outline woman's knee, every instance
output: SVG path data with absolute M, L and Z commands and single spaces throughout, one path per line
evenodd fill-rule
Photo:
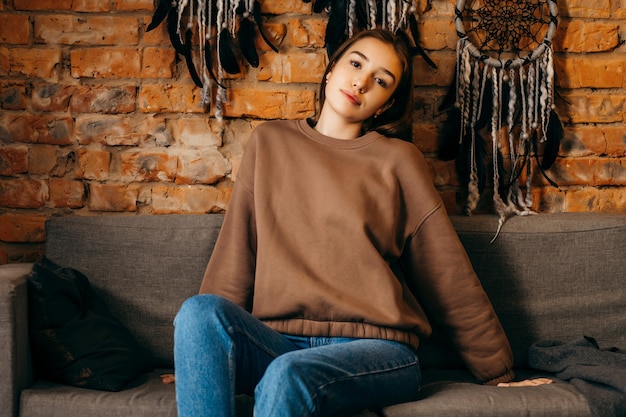
M 220 322 L 219 317 L 227 310 L 232 307 L 230 302 L 224 298 L 213 294 L 200 294 L 191 297 L 184 301 L 180 309 L 175 318 L 174 324 L 179 327 L 181 324 L 190 325 L 198 325 L 205 326 L 212 322 Z

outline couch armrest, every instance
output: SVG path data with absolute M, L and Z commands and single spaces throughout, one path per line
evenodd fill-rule
M 0 265 L 0 405 L 0 417 L 18 417 L 19 397 L 21 391 L 32 384 L 32 367 L 28 337 L 28 314 L 27 283 L 26 278 L 33 265 L 24 263 L 22 264 L 14 264 Z

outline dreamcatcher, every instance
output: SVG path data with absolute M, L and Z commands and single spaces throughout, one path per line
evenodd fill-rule
M 260 3 L 256 0 L 159 0 L 151 22 L 146 30 L 150 32 L 165 21 L 170 39 L 177 53 L 184 58 L 191 77 L 195 84 L 202 89 L 202 105 L 210 104 L 212 87 L 217 86 L 215 117 L 221 121 L 226 97 L 224 73 L 240 74 L 243 59 L 252 67 L 259 67 L 259 57 L 255 43 L 257 31 L 265 42 L 273 51 L 279 52 L 263 28 L 263 19 Z M 312 7 L 315 13 L 328 12 L 329 18 L 325 38 L 328 55 L 332 54 L 338 46 L 357 30 L 380 27 L 396 32 L 408 29 L 413 40 L 413 52 L 422 56 L 430 66 L 436 67 L 419 44 L 418 24 L 415 16 L 416 8 L 413 0 L 316 0 Z M 196 49 L 200 59 L 194 59 Z M 302 0 L 306 3 L 312 0 Z
M 538 169 L 552 185 L 557 186 L 546 173 L 557 157 L 563 130 L 560 120 L 554 109 L 554 76 L 552 42 L 558 23 L 557 0 L 458 0 L 455 10 L 455 23 L 458 36 L 456 73 L 453 85 L 440 109 L 448 111 L 449 126 L 454 126 L 455 132 L 442 131 L 439 149 L 439 158 L 446 160 L 456 159 L 458 175 L 468 184 L 467 213 L 471 213 L 476 207 L 487 182 L 487 171 L 492 173 L 494 206 L 500 217 L 498 231 L 509 216 L 530 214 L 532 205 L 531 182 L 534 169 Z M 524 172 L 526 181 L 524 194 L 519 183 Z M 491 150 L 487 149 L 483 134 L 490 136 Z M 491 158 L 490 168 L 487 162 Z

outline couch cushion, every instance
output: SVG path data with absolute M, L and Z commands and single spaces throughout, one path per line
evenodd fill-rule
M 499 387 L 479 385 L 471 382 L 473 378 L 468 372 L 453 370 L 425 370 L 423 374 L 424 384 L 419 394 L 418 400 L 385 408 L 383 414 L 387 417 L 409 417 L 426 416 L 449 417 L 501 417 L 505 415 L 509 417 L 593 417 L 584 396 L 571 384 L 557 380 L 552 384 L 535 387 Z M 534 376 L 546 376 L 520 373 L 522 379 Z
M 133 332 L 139 343 L 151 352 L 156 366 L 173 366 L 173 319 L 183 301 L 197 292 L 223 218 L 221 214 L 206 215 L 124 216 L 61 217 L 52 219 L 46 223 L 46 256 L 58 264 L 76 269 L 88 276 L 92 285 L 105 300 L 114 314 Z
M 626 216 L 617 214 L 562 213 L 512 217 L 505 223 L 498 237 L 491 243 L 497 228 L 497 217 L 488 215 L 466 216 L 453 216 L 452 221 L 479 277 L 494 306 L 512 345 L 516 367 L 525 367 L 526 353 L 531 344 L 546 339 L 569 341 L 584 335 L 594 337 L 602 347 L 614 347 L 626 348 L 626 287 L 623 282 L 626 265 Z M 458 367 L 459 361 L 451 349 L 442 349 L 435 340 L 426 343 L 419 358 L 425 367 L 446 365 Z

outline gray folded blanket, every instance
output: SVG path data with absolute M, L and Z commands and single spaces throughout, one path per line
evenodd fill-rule
M 530 346 L 528 354 L 528 365 L 533 368 L 554 373 L 557 378 L 568 381 L 576 387 L 587 399 L 594 416 L 599 417 L 626 417 L 626 351 L 615 348 L 600 349 L 595 339 L 585 336 L 567 343 L 556 341 L 543 341 Z

